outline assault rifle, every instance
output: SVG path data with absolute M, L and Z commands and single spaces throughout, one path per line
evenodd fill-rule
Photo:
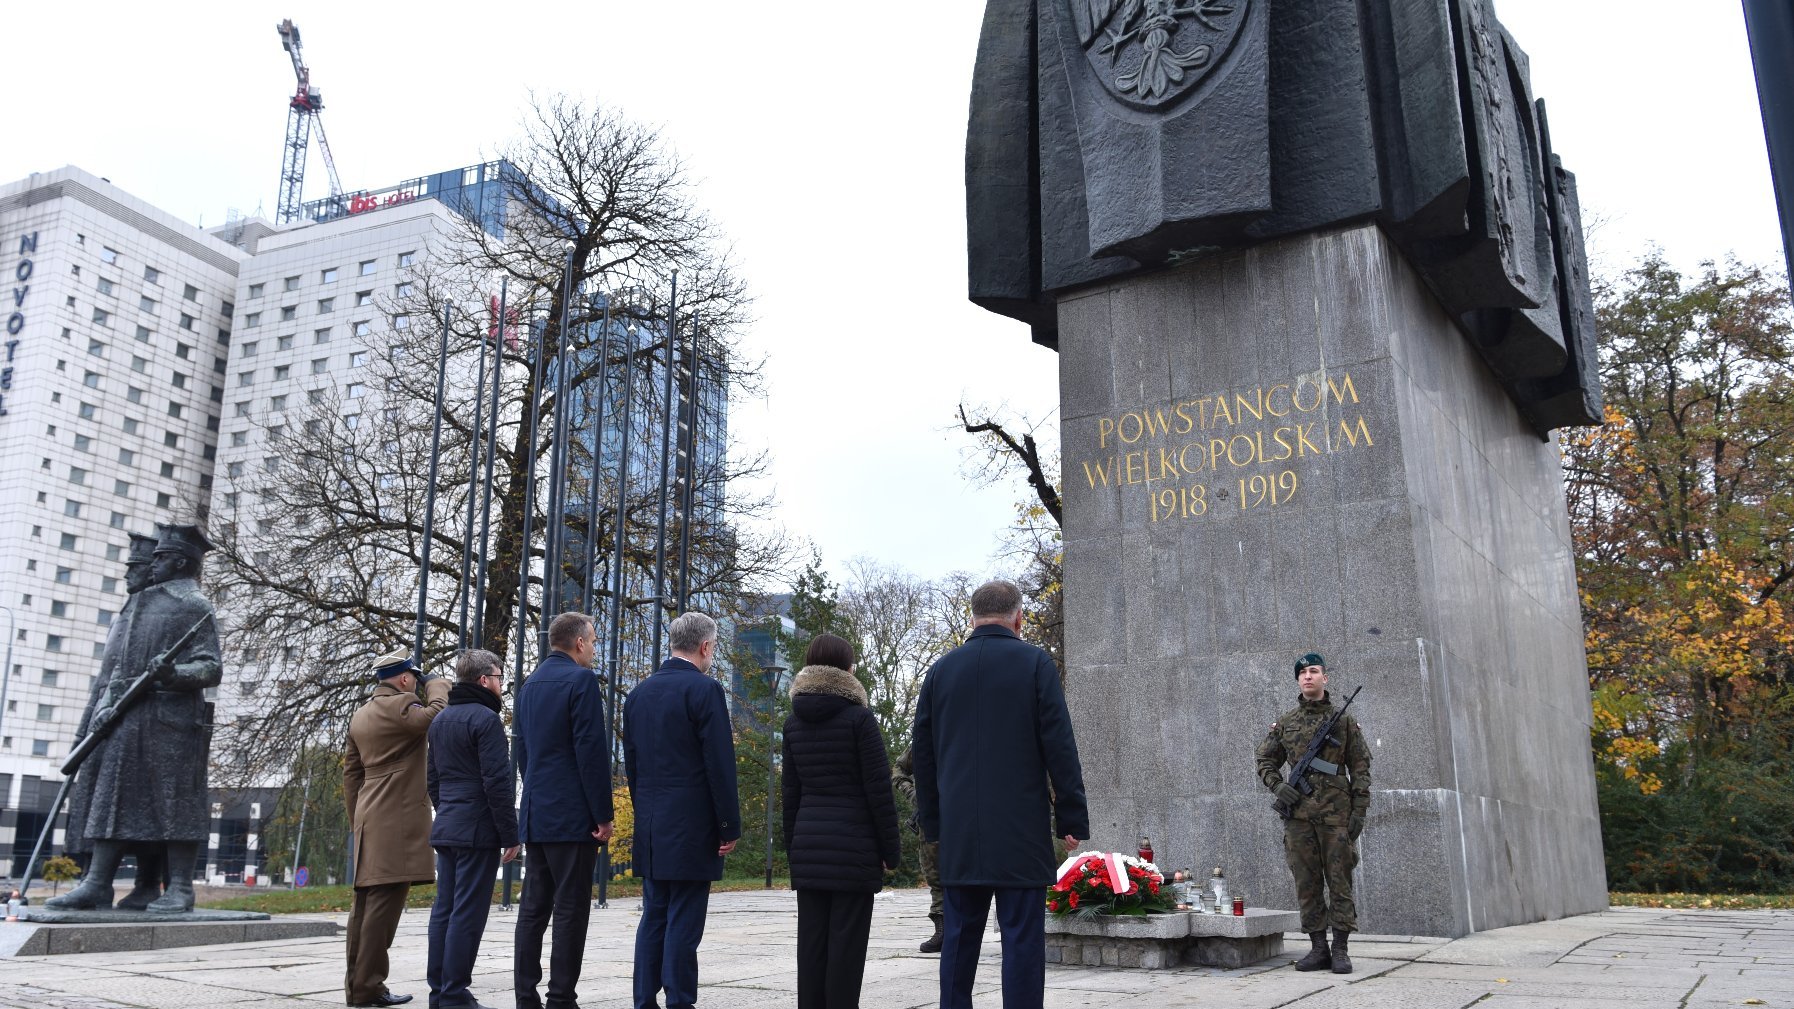
M 1346 699 L 1319 727 L 1300 758 L 1293 766 L 1286 780 L 1305 797 L 1314 794 L 1315 786 L 1308 779 L 1310 771 L 1318 770 L 1322 773 L 1336 775 L 1340 772 L 1338 765 L 1320 758 L 1319 753 L 1328 744 L 1343 745 L 1342 741 L 1334 737 L 1333 733 L 1351 703 L 1362 689 L 1361 684 Z M 1293 809 L 1279 800 L 1273 800 L 1272 807 L 1283 820 L 1291 819 Z

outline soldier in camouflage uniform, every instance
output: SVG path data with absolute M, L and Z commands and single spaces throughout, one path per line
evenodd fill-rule
M 1340 721 L 1332 737 L 1340 742 L 1322 747 L 1319 757 L 1338 765 L 1342 773 L 1332 776 L 1313 768 L 1308 777 L 1315 790 L 1307 797 L 1284 779 L 1284 767 L 1301 759 L 1320 725 L 1335 711 L 1326 687 L 1325 660 L 1318 653 L 1308 653 L 1295 662 L 1295 675 L 1302 694 L 1298 706 L 1278 718 L 1255 753 L 1259 781 L 1293 812 L 1285 822 L 1285 854 L 1296 883 L 1303 931 L 1309 934 L 1312 949 L 1295 967 L 1300 971 L 1330 969 L 1335 973 L 1351 973 L 1347 936 L 1358 927 L 1352 892 L 1352 873 L 1358 861 L 1355 843 L 1364 827 L 1370 796 L 1370 753 L 1359 728 L 1349 711 Z M 1333 931 L 1332 946 L 1328 948 L 1326 928 L 1330 922 Z
M 930 888 L 930 903 L 929 916 L 933 924 L 933 934 L 919 946 L 920 952 L 937 953 L 941 951 L 943 939 L 943 892 L 937 867 L 938 842 L 931 843 L 921 839 L 919 821 L 913 811 L 905 826 L 917 833 L 921 871 Z M 916 798 L 911 751 L 908 747 L 898 759 L 892 780 L 895 790 L 906 798 L 914 811 Z

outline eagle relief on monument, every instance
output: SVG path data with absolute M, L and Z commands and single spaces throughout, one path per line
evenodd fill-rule
M 1118 99 L 1151 107 L 1178 100 L 1218 66 L 1238 39 L 1247 0 L 1070 0 L 1073 25 L 1097 75 Z

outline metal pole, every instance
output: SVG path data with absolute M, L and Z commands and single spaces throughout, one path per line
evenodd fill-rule
M 524 642 L 529 624 L 527 612 L 528 580 L 532 561 L 531 557 L 535 488 L 536 445 L 539 432 L 541 386 L 544 380 L 546 339 L 538 347 L 533 332 L 530 341 L 536 356 L 533 366 L 533 376 L 526 405 L 529 425 L 528 441 L 520 463 L 525 471 L 522 544 L 518 594 L 518 624 L 516 638 L 517 675 L 513 692 L 519 690 L 526 679 Z
M 54 830 L 55 823 L 75 777 L 71 774 L 64 777 L 51 807 L 45 824 L 39 834 L 20 880 L 19 890 L 22 898 L 28 893 L 31 881 L 47 842 Z
M 9 629 L 6 639 L 6 648 L 4 665 L 0 667 L 0 728 L 3 728 L 6 705 L 6 696 L 10 681 L 12 665 L 11 661 L 13 645 L 16 635 L 16 614 L 8 607 L 0 605 L 0 609 L 6 612 L 9 622 Z M 0 801 L 4 801 L 6 797 L 0 796 Z
M 491 406 L 488 419 L 487 441 L 481 510 L 481 527 L 478 570 L 475 599 L 474 647 L 484 647 L 485 605 L 490 531 L 491 499 L 496 451 L 496 438 L 502 380 L 502 351 L 507 311 L 506 303 L 508 278 L 502 278 L 496 333 L 492 334 L 494 355 Z
M 763 668 L 769 677 L 770 689 L 767 717 L 768 768 L 765 807 L 766 832 L 765 889 L 771 889 L 773 872 L 773 835 L 772 822 L 775 781 L 774 746 L 775 740 L 775 724 L 779 678 L 785 667 L 770 666 Z
M 302 849 L 306 816 L 309 806 L 309 789 L 312 773 L 309 755 L 305 782 L 303 787 L 302 796 L 301 815 L 298 827 L 292 866 L 293 880 L 289 887 L 290 891 L 297 888 L 297 873 L 301 865 Z
M 442 329 L 439 351 L 439 365 L 430 459 L 428 470 L 426 497 L 426 513 L 424 519 L 418 607 L 413 654 L 421 667 L 427 608 L 427 595 L 433 540 L 433 522 L 439 452 L 446 383 L 446 365 L 451 306 L 446 302 L 443 308 Z
M 686 398 L 686 420 L 682 458 L 681 500 L 679 505 L 680 531 L 678 570 L 679 588 L 677 610 L 684 613 L 688 608 L 690 600 L 691 547 L 694 536 L 693 526 L 694 520 L 695 486 L 697 479 L 697 434 L 700 412 L 699 387 L 699 317 L 695 312 L 691 326 L 692 334 L 688 356 L 688 384 L 689 394 Z
M 470 469 L 468 485 L 466 519 L 463 538 L 463 561 L 461 575 L 461 602 L 457 649 L 467 649 L 469 637 L 469 610 L 473 588 L 469 583 L 472 572 L 473 534 L 475 515 L 475 500 L 481 468 L 481 442 L 487 350 L 487 341 L 482 338 L 475 391 L 476 412 L 470 432 Z
M 616 712 L 616 699 L 620 696 L 621 634 L 622 611 L 625 583 L 624 560 L 626 537 L 626 498 L 633 451 L 632 434 L 634 367 L 637 327 L 632 323 L 626 329 L 628 346 L 623 355 L 624 385 L 620 424 L 616 506 L 613 534 L 614 548 L 611 575 L 613 581 L 609 633 L 609 652 L 608 675 L 613 717 Z M 613 746 L 613 767 L 619 762 Z
M 548 625 L 562 608 L 565 538 L 566 443 L 568 421 L 567 398 L 569 394 L 570 348 L 570 305 L 575 292 L 573 279 L 574 259 L 577 251 L 576 247 L 569 250 L 563 287 L 558 352 L 556 360 L 556 386 L 550 461 L 549 508 L 545 530 L 544 604 L 541 615 L 538 654 L 545 658 L 548 652 Z
M 603 312 L 601 347 L 596 375 L 597 391 L 592 412 L 589 484 L 585 550 L 585 575 L 582 588 L 580 612 L 591 614 L 594 607 L 596 568 L 599 553 L 597 527 L 598 514 L 599 478 L 603 417 L 605 411 L 606 377 L 609 362 L 611 342 L 611 303 L 607 293 Z
M 1743 0 L 1744 15 L 1753 61 L 1784 242 L 1784 256 L 1789 272 L 1791 289 L 1794 289 L 1794 7 L 1785 0 Z
M 672 275 L 672 292 L 667 315 L 665 365 L 660 469 L 659 502 L 656 548 L 656 563 L 653 600 L 652 661 L 657 663 L 661 660 L 662 626 L 665 622 L 666 582 L 666 542 L 669 502 L 668 497 L 674 399 L 674 354 L 677 332 L 677 271 Z

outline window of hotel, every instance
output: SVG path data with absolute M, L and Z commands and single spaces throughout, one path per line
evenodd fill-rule
M 176 354 L 177 358 L 184 359 L 189 359 L 193 350 L 193 346 L 182 343 L 177 343 Z
M 96 282 L 96 288 L 99 293 L 109 295 L 113 293 L 114 285 L 110 279 L 99 277 Z
M 368 355 L 366 351 L 354 351 L 349 356 L 349 363 L 350 367 L 362 367 L 366 365 Z
M 103 358 L 105 355 L 106 345 L 100 341 L 90 338 L 87 350 L 89 354 Z
M 376 269 L 376 260 L 369 260 L 367 261 L 361 261 L 359 265 L 359 275 L 364 276 L 368 276 L 374 274 Z
M 286 409 L 288 396 L 283 394 L 271 397 L 270 401 L 271 409 L 278 411 L 282 411 Z
M 395 296 L 401 298 L 408 297 L 412 294 L 413 286 L 411 282 L 404 282 L 395 285 Z
M 172 496 L 167 493 L 158 493 L 156 502 L 157 507 L 166 509 L 172 507 Z
M 221 304 L 221 314 L 228 318 L 234 317 L 234 303 L 224 300 Z
M 135 452 L 129 449 L 121 448 L 118 455 L 118 460 L 122 465 L 135 466 Z
M 318 314 L 327 314 L 334 311 L 334 298 L 325 298 L 318 301 Z
M 409 267 L 415 264 L 415 251 L 408 251 L 399 254 L 397 258 L 397 265 L 400 267 Z
M 234 404 L 234 416 L 241 417 L 250 415 L 250 402 L 246 401 L 242 401 Z
M 130 496 L 131 486 L 129 482 L 121 480 L 115 480 L 114 492 L 115 496 L 126 497 Z
M 195 330 L 195 318 L 191 315 L 183 313 L 180 317 L 179 322 L 180 328 L 190 331 Z
M 410 326 L 410 316 L 407 314 L 400 314 L 393 317 L 393 325 L 396 330 L 407 330 Z
M 172 383 L 175 388 L 183 389 L 187 388 L 188 383 L 190 376 L 183 373 L 175 372 L 172 376 Z
M 261 322 L 261 313 L 256 312 L 246 314 L 244 322 L 245 328 L 251 328 L 258 327 Z
M 283 290 L 289 292 L 299 289 L 300 283 L 300 276 L 285 277 L 283 283 Z
M 283 351 L 292 349 L 294 342 L 294 337 L 291 335 L 277 337 L 276 349 Z
M 127 401 L 134 404 L 142 402 L 143 390 L 135 387 L 127 387 Z
M 183 291 L 183 299 L 191 301 L 197 301 L 199 292 L 197 286 L 190 284 L 185 284 Z
M 100 259 L 104 262 L 110 264 L 115 264 L 118 259 L 119 253 L 112 248 L 103 246 L 100 255 Z
M 184 414 L 184 406 L 177 402 L 170 400 L 167 411 L 168 415 L 177 418 L 181 418 Z
M 171 479 L 175 477 L 175 467 L 173 463 L 165 461 L 160 464 L 159 473 L 160 476 Z
M 85 453 L 91 453 L 92 438 L 77 433 L 74 437 L 74 446 L 77 451 Z
M 83 503 L 72 499 L 65 499 L 65 517 L 80 517 Z
M 96 408 L 93 403 L 81 402 L 78 405 L 78 414 L 80 419 L 87 420 L 94 419 L 96 412 Z
M 70 467 L 68 480 L 71 484 L 78 485 L 84 485 L 88 472 L 87 470 L 79 467 Z
M 356 293 L 355 307 L 366 307 L 372 305 L 372 295 L 371 291 L 362 291 Z
M 253 385 L 255 371 L 250 370 L 239 373 L 239 387 Z
M 338 275 L 338 268 L 328 268 L 321 271 L 321 282 L 326 284 L 335 282 Z
M 144 277 L 145 281 L 151 284 L 159 285 L 159 280 L 160 274 L 158 269 L 147 265 L 144 270 Z
M 244 471 L 244 463 L 241 461 L 233 461 L 227 464 L 227 475 L 232 478 L 242 477 Z
M 140 296 L 140 310 L 152 314 L 157 312 L 158 303 L 151 298 Z
M 42 673 L 42 685 L 49 687 L 58 687 L 60 671 L 53 669 L 44 669 Z
M 109 314 L 106 310 L 96 307 L 93 311 L 92 320 L 95 324 L 106 327 L 110 327 Z
M 273 374 L 274 380 L 279 381 L 289 378 L 290 374 L 290 365 L 278 365 L 273 370 Z
M 347 385 L 346 392 L 347 398 L 352 399 L 362 398 L 366 393 L 366 388 L 364 383 L 351 383 Z
M 258 283 L 249 286 L 247 292 L 248 298 L 259 298 L 263 296 L 264 284 Z
M 323 344 L 329 342 L 330 336 L 330 331 L 328 328 L 320 329 L 314 331 L 314 344 Z
M 136 419 L 126 417 L 123 421 L 122 427 L 126 434 L 134 434 L 138 433 L 140 422 Z
M 313 359 L 311 363 L 311 374 L 322 374 L 326 372 L 328 367 L 328 358 L 321 358 L 319 359 Z
M 110 527 L 115 528 L 123 528 L 126 522 L 126 516 L 122 513 L 114 511 L 110 512 L 109 523 Z M 114 590 L 108 584 L 114 580 L 110 578 L 103 579 L 103 590 L 109 592 Z
M 83 381 L 83 386 L 96 389 L 99 388 L 99 381 L 100 377 L 97 372 L 84 372 Z
M 258 341 L 249 341 L 241 345 L 241 349 L 244 356 L 255 356 L 259 345 Z
M 371 334 L 371 324 L 366 321 L 358 321 L 353 324 L 353 333 L 357 336 L 367 336 Z
M 147 343 L 150 342 L 152 334 L 148 328 L 142 325 L 137 325 L 136 330 L 135 337 L 138 341 Z
M 51 600 L 50 615 L 56 618 L 63 618 L 67 616 L 68 612 L 68 605 L 65 601 L 57 600 Z
M 74 534 L 63 532 L 60 538 L 60 549 L 67 551 L 75 551 L 78 546 L 78 537 Z
M 131 362 L 131 367 L 134 372 L 144 373 L 147 371 L 148 363 L 147 359 L 133 355 Z

